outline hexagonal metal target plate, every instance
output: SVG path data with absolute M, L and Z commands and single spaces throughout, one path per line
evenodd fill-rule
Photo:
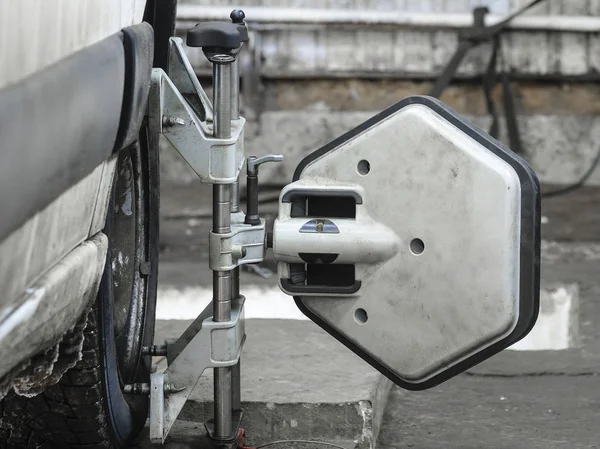
M 540 219 L 540 192 L 536 175 L 523 159 L 440 102 L 429 97 L 416 96 L 407 98 L 308 156 L 298 166 L 293 179 L 325 183 L 350 183 L 358 185 L 365 192 L 361 204 L 373 218 L 395 232 L 402 245 L 393 258 L 375 266 L 363 267 L 356 265 L 356 275 L 361 285 L 359 292 L 346 296 L 301 294 L 294 297 L 297 305 L 312 320 L 401 387 L 415 390 L 429 388 L 467 369 L 506 348 L 526 335 L 535 323 L 539 306 Z

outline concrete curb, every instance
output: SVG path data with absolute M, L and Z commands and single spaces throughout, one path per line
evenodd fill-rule
M 344 442 L 357 449 L 375 449 L 386 403 L 392 384 L 385 378 L 310 321 L 253 319 L 246 321 L 247 340 L 242 363 L 242 397 L 245 414 L 243 423 L 251 445 L 274 440 L 299 439 Z M 178 418 L 190 422 L 200 423 L 212 416 L 212 373 L 209 369 L 200 380 Z M 156 342 L 180 334 L 190 321 L 158 321 L 156 332 Z

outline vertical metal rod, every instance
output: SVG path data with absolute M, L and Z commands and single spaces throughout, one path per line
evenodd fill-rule
M 239 60 L 240 56 L 239 54 L 235 61 L 231 65 L 231 116 L 233 120 L 239 119 L 240 115 L 239 108 L 240 79 L 239 74 Z
M 240 118 L 239 111 L 239 53 L 237 58 L 231 65 L 231 116 L 232 120 L 236 120 Z M 231 186 L 231 213 L 240 212 L 239 203 L 239 178 Z M 233 289 L 232 287 L 233 300 L 239 296 L 239 267 L 236 267 L 233 271 Z
M 231 196 L 230 185 L 224 184 L 213 184 L 213 232 L 221 234 L 230 232 L 230 201 Z
M 231 212 L 233 213 L 238 212 L 240 211 L 239 204 L 239 180 L 237 180 L 232 184 L 231 185 Z
M 231 138 L 231 64 L 224 64 L 214 63 L 213 68 L 214 137 L 219 138 Z M 232 368 L 214 368 L 214 435 L 217 440 L 230 438 L 233 432 L 232 413 Z M 213 271 L 213 319 L 218 322 L 230 320 L 231 316 L 232 283 L 232 271 Z M 224 185 L 214 184 L 213 189 L 213 233 L 230 233 L 231 185 Z
M 214 438 L 217 440 L 226 440 L 232 438 L 233 428 L 233 423 L 232 416 L 233 408 L 231 391 L 232 379 L 232 367 L 214 368 Z
M 226 63 L 217 63 L 213 64 L 213 93 L 214 137 L 219 138 L 227 139 L 231 137 L 231 102 L 230 98 L 231 92 L 231 82 L 232 62 Z
M 240 112 L 239 108 L 240 96 L 239 55 L 231 65 L 231 114 L 232 120 L 236 120 L 240 118 Z M 232 385 L 231 389 L 232 401 L 232 407 L 234 411 L 241 410 L 241 358 L 237 364 L 232 367 Z M 240 211 L 239 202 L 239 179 L 231 185 L 231 212 L 235 213 Z M 232 300 L 237 299 L 240 295 L 240 268 L 236 267 L 232 273 Z
M 232 273 L 231 290 L 231 300 L 235 300 L 240 297 L 240 291 L 239 278 L 240 272 L 239 267 L 237 267 L 230 273 Z
M 232 407 L 234 411 L 241 410 L 241 358 L 236 365 L 232 366 Z
M 231 65 L 231 119 L 236 120 L 240 118 L 239 107 L 239 86 L 240 82 L 239 71 L 239 59 L 236 59 Z M 231 187 L 231 213 L 239 212 L 239 180 L 236 180 Z

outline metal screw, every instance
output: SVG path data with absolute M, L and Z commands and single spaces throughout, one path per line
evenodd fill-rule
M 164 115 L 163 118 L 162 123 L 164 127 L 182 126 L 185 125 L 185 120 L 179 117 L 176 117 Z

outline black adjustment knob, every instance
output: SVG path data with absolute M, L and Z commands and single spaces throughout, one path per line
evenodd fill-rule
M 240 24 L 244 24 L 245 14 L 242 9 L 241 11 L 240 9 L 236 9 L 231 12 L 230 17 L 233 23 Z
M 198 24 L 193 28 L 187 32 L 187 38 L 186 42 L 189 47 L 197 47 L 217 49 L 226 51 L 237 49 L 241 44 L 239 25 L 227 22 L 204 22 Z
M 240 38 L 241 42 L 248 42 L 249 39 L 248 32 L 246 25 L 244 21 L 245 17 L 245 13 L 240 9 L 236 9 L 231 12 L 230 16 L 232 23 L 238 25 L 238 30 L 240 34 Z

